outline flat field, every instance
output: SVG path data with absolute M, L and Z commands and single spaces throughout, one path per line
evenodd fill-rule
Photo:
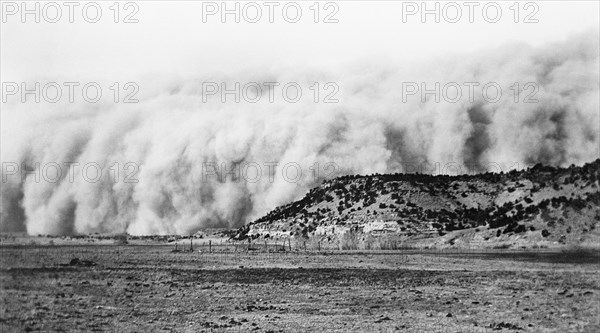
M 192 252 L 172 252 L 174 246 L 156 245 L 113 245 L 39 246 L 3 246 L 0 261 L 0 332 L 38 331 L 59 332 L 213 332 L 326 332 L 600 332 L 600 264 L 595 253 L 529 252 L 512 252 L 504 250 L 487 250 L 482 252 L 420 251 L 409 250 L 383 251 L 286 252 L 242 251 L 224 247 Z

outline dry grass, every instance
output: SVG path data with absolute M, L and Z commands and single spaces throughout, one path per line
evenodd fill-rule
M 269 331 L 408 332 L 491 332 L 493 328 L 519 327 L 521 332 L 600 332 L 598 301 L 600 286 L 597 276 L 600 268 L 598 263 L 577 264 L 560 262 L 534 253 L 524 253 L 520 258 L 498 252 L 480 256 L 453 253 L 368 251 L 362 254 L 355 251 L 303 252 L 190 252 L 171 253 L 172 246 L 131 246 L 21 247 L 2 248 L 3 255 L 0 259 L 0 326 L 1 332 L 32 331 L 191 332 L 204 331 L 227 332 Z M 97 266 L 66 265 L 75 256 L 83 260 L 93 260 Z

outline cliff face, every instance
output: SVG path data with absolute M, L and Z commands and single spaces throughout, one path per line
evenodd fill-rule
M 301 200 L 276 208 L 265 216 L 238 230 L 233 239 L 262 238 L 315 240 L 326 243 L 337 243 L 350 237 L 362 242 L 375 240 L 379 244 L 418 243 L 424 246 L 440 247 L 476 245 L 484 247 L 525 247 L 597 244 L 600 237 L 597 228 L 600 221 L 600 159 L 580 167 L 558 168 L 537 165 L 531 169 L 500 174 L 491 173 L 459 176 L 435 176 L 419 174 L 395 174 L 360 176 L 345 176 L 328 181 L 310 190 Z

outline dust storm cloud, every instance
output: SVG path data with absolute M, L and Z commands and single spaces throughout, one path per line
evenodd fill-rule
M 365 61 L 344 67 L 315 70 L 278 67 L 241 71 L 237 74 L 199 73 L 195 79 L 174 80 L 166 77 L 140 81 L 140 102 L 134 105 L 76 103 L 68 106 L 45 103 L 7 103 L 2 114 L 2 162 L 15 164 L 24 169 L 32 169 L 53 163 L 64 167 L 57 181 L 35 180 L 35 173 L 12 172 L 3 167 L 1 231 L 26 231 L 30 234 L 118 233 L 143 234 L 188 234 L 207 227 L 238 227 L 280 205 L 297 199 L 324 179 L 338 175 L 401 172 L 407 163 L 431 165 L 450 162 L 483 172 L 492 163 L 505 166 L 542 163 L 560 166 L 585 163 L 598 158 L 599 62 L 599 35 L 588 32 L 563 42 L 536 48 L 525 45 L 511 45 L 470 55 L 444 56 L 418 64 L 388 65 Z M 225 82 L 297 82 L 304 87 L 305 98 L 294 104 L 277 97 L 273 103 L 261 100 L 257 103 L 221 101 L 215 95 L 203 102 L 202 90 L 204 81 Z M 430 90 L 435 83 L 495 82 L 502 87 L 502 98 L 490 103 L 475 89 L 474 100 L 463 97 L 456 103 L 417 95 L 402 96 L 405 82 L 426 82 Z M 313 82 L 335 82 L 339 88 L 337 103 L 315 103 L 308 88 Z M 69 179 L 69 162 L 98 164 L 107 175 L 94 182 L 82 179 L 76 165 L 73 179 Z M 517 103 L 511 86 L 535 81 L 537 88 L 533 103 L 524 103 L 523 98 L 534 89 L 522 90 Z M 237 177 L 232 169 L 253 173 L 251 179 Z M 119 170 L 119 180 L 110 176 L 115 164 Z M 301 173 L 296 175 L 296 170 L 285 165 L 301 166 Z M 283 170 L 292 175 L 284 178 Z

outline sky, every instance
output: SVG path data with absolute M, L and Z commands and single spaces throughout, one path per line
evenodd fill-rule
M 40 3 L 41 23 L 35 23 L 33 15 L 26 16 L 23 24 L 20 9 L 14 14 L 7 14 L 5 7 L 1 29 L 2 48 L 1 52 L 2 78 L 5 82 L 43 78 L 67 77 L 82 80 L 93 80 L 103 77 L 111 80 L 136 78 L 153 73 L 180 76 L 191 76 L 204 71 L 235 71 L 258 67 L 310 65 L 319 68 L 341 63 L 363 60 L 400 62 L 409 66 L 412 60 L 455 54 L 460 54 L 497 47 L 508 43 L 521 42 L 536 46 L 552 41 L 561 41 L 576 33 L 599 29 L 599 1 L 553 1 L 519 2 L 518 23 L 514 23 L 516 11 L 513 1 L 483 2 L 473 8 L 473 23 L 469 22 L 469 7 L 463 2 L 455 2 L 463 13 L 457 23 L 448 22 L 455 18 L 454 6 L 444 2 L 428 2 L 429 10 L 439 3 L 440 22 L 436 23 L 433 15 L 428 15 L 424 23 L 420 19 L 421 7 L 416 14 L 410 15 L 411 6 L 421 2 L 365 1 L 319 2 L 318 23 L 314 23 L 316 10 L 312 1 L 281 2 L 279 6 L 273 7 L 273 23 L 269 22 L 269 7 L 262 2 L 256 2 L 263 13 L 257 23 L 251 23 L 244 19 L 253 20 L 254 6 L 240 1 L 240 23 L 236 23 L 233 15 L 226 16 L 226 23 L 221 22 L 219 14 L 209 15 L 213 5 L 222 2 L 162 1 L 138 1 L 126 8 L 123 1 L 119 7 L 119 23 L 114 23 L 115 9 L 108 8 L 114 3 L 98 1 L 103 12 L 97 23 L 86 23 L 80 6 L 73 8 L 73 23 L 69 22 L 68 7 L 60 5 L 62 15 L 56 24 L 47 22 L 55 17 L 54 8 L 48 7 L 43 17 L 45 1 Z M 284 18 L 294 19 L 295 3 L 303 10 L 297 23 L 287 23 Z M 494 20 L 496 3 L 502 9 L 501 15 L 494 24 L 484 19 Z M 88 9 L 86 18 L 94 19 L 94 9 Z M 281 8 L 288 3 L 288 16 L 284 17 Z M 138 23 L 124 23 L 125 17 L 135 11 L 129 19 Z M 29 10 L 34 8 L 34 2 L 27 2 Z M 485 18 L 482 8 L 489 3 Z M 236 5 L 230 1 L 227 8 L 232 9 Z M 327 18 L 338 23 L 323 23 Z M 534 20 L 538 23 L 524 23 Z

